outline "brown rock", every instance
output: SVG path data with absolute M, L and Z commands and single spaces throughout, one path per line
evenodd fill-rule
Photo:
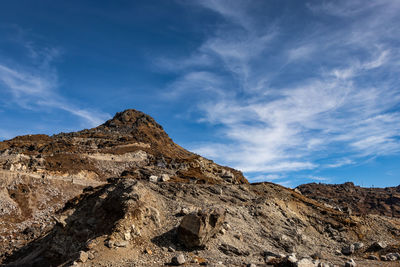
M 191 248 L 197 247 L 204 246 L 210 238 L 220 231 L 225 218 L 225 210 L 218 208 L 216 209 L 212 209 L 200 211 L 197 213 L 192 213 L 185 216 L 182 220 L 178 228 L 178 238 L 186 247 Z
M 81 251 L 80 251 L 78 256 L 78 260 L 81 262 L 85 263 L 88 259 L 89 257 L 87 252 Z

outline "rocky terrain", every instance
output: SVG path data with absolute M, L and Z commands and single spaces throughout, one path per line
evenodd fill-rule
M 301 185 L 297 188 L 303 195 L 324 203 L 343 211 L 357 215 L 374 214 L 400 218 L 400 186 L 383 188 L 365 188 L 357 186 L 350 182 L 338 185 L 320 184 L 314 183 Z
M 249 184 L 240 171 L 218 165 L 175 144 L 150 116 L 135 110 L 125 110 L 99 127 L 74 133 L 64 133 L 53 136 L 39 135 L 22 136 L 0 143 L 0 265 L 11 266 L 164 266 L 168 265 L 201 266 L 400 266 L 400 220 L 383 213 L 352 213 L 324 201 L 320 202 L 306 196 L 308 191 L 300 188 L 293 190 L 271 183 Z

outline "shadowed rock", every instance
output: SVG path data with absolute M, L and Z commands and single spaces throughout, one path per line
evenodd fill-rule
M 214 209 L 204 210 L 197 213 L 192 213 L 185 216 L 182 220 L 178 228 L 178 239 L 188 248 L 192 248 L 204 246 L 210 238 L 220 231 L 225 218 L 225 211 L 220 208 Z

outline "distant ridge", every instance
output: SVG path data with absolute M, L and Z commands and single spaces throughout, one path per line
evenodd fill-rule
M 297 187 L 303 195 L 324 203 L 328 204 L 343 210 L 351 210 L 352 213 L 357 215 L 374 214 L 400 218 L 400 186 L 395 187 L 377 188 L 367 188 L 356 186 L 351 181 L 343 184 L 329 184 L 313 183 L 301 185 Z

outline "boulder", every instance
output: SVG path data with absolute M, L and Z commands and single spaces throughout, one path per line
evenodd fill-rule
M 355 247 L 352 243 L 351 245 L 346 246 L 342 248 L 341 252 L 343 253 L 341 254 L 348 255 L 352 255 L 350 254 L 354 253 L 355 249 Z
M 295 254 L 293 253 L 291 254 L 286 257 L 286 261 L 293 264 L 297 263 L 298 260 L 297 259 Z
M 177 265 L 177 266 L 185 264 L 186 261 L 184 256 L 183 254 L 179 254 L 179 255 L 173 257 L 171 261 L 171 262 L 173 265 Z
M 89 260 L 93 260 L 95 258 L 95 254 L 91 251 L 89 251 L 88 253 L 87 251 L 88 257 Z
M 360 242 L 355 243 L 353 244 L 354 246 L 355 251 L 357 251 L 364 247 L 364 243 Z
M 160 178 L 161 183 L 162 182 L 165 182 L 170 180 L 170 178 L 168 174 L 162 174 Z
M 149 177 L 149 181 L 152 182 L 158 182 L 158 177 L 154 175 L 152 175 Z
M 124 240 L 128 241 L 131 240 L 131 233 L 129 232 L 125 232 L 124 235 Z
M 85 263 L 88 259 L 89 258 L 88 253 L 84 251 L 80 251 L 78 255 L 78 261 Z
M 219 232 L 224 222 L 226 211 L 220 208 L 213 208 L 211 209 L 203 210 L 196 213 L 192 213 L 184 216 L 177 230 L 178 237 L 179 241 L 183 243 L 187 248 L 191 248 L 200 247 L 204 246 L 210 238 Z
M 383 249 L 387 247 L 386 243 L 384 242 L 374 242 L 368 249 L 368 251 L 378 251 Z
M 229 178 L 234 178 L 234 176 L 231 171 L 227 170 L 222 170 L 221 175 L 221 177 L 226 179 Z
M 187 215 L 191 213 L 190 209 L 185 207 L 182 207 L 177 214 L 177 215 L 182 216 Z
M 119 240 L 115 241 L 114 245 L 117 247 L 124 247 L 128 246 L 129 242 L 124 240 Z

